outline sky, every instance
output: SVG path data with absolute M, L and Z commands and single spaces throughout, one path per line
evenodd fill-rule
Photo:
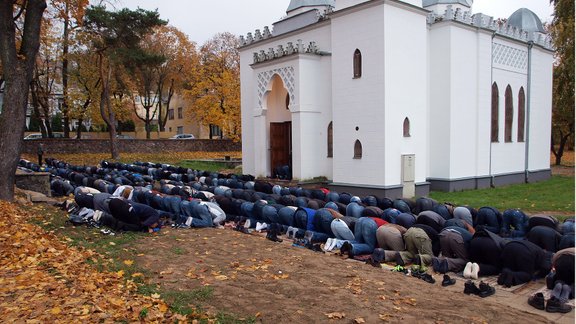
M 153 0 L 117 0 L 116 7 L 121 8 L 126 7 L 133 10 L 139 8 L 150 10 L 158 9 L 161 18 L 169 21 L 169 24 L 176 27 L 188 35 L 190 39 L 200 45 L 211 38 L 216 34 L 222 32 L 230 32 L 236 35 L 244 35 L 257 29 L 262 30 L 264 26 L 270 26 L 284 16 L 290 0 L 165 0 L 161 1 Z M 549 0 L 475 0 L 472 9 L 473 13 L 481 12 L 497 18 L 507 18 L 517 9 L 523 7 L 530 9 L 538 15 L 542 21 L 550 21 L 553 10 Z

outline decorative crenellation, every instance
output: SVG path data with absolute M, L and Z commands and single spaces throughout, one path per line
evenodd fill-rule
M 280 45 L 277 46 L 276 49 L 271 47 L 267 51 L 263 50 L 253 53 L 253 63 L 259 63 L 268 61 L 298 53 L 304 53 L 321 55 L 322 53 L 314 41 L 309 42 L 308 46 L 304 44 L 299 38 L 295 46 L 292 42 L 288 42 L 286 46 Z
M 241 35 L 239 36 L 240 46 L 244 46 L 263 40 L 271 38 L 273 36 L 268 26 L 265 26 L 262 32 L 260 29 L 256 29 L 253 35 L 251 32 L 247 33 L 246 37 L 245 37 Z
M 264 95 L 268 89 L 269 84 L 275 74 L 279 75 L 282 80 L 287 91 L 290 97 L 290 102 L 293 103 L 295 102 L 295 69 L 291 66 L 287 66 L 289 67 L 278 68 L 263 72 L 258 73 L 257 77 L 258 87 L 257 86 L 258 93 L 258 97 L 259 107 L 262 107 L 262 102 Z
M 552 49 L 551 38 L 547 35 L 541 33 L 535 32 L 530 33 L 507 24 L 498 20 L 494 20 L 493 17 L 479 13 L 473 15 L 468 11 L 463 11 L 458 7 L 455 11 L 450 4 L 442 15 L 438 15 L 434 12 L 428 13 L 427 22 L 429 25 L 443 21 L 455 21 L 474 26 L 491 30 L 500 35 L 526 42 L 532 41 L 534 43 L 548 49 Z

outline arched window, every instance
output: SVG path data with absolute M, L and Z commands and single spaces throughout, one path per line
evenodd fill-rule
M 361 159 L 362 157 L 362 145 L 360 141 L 358 140 L 356 140 L 354 147 L 354 159 Z
M 491 142 L 499 142 L 499 92 L 497 84 L 494 82 L 492 86 L 492 90 L 491 113 Z
M 356 78 L 360 78 L 362 75 L 362 55 L 359 49 L 356 49 L 354 53 L 353 60 L 353 77 Z
M 518 99 L 518 132 L 517 141 L 520 142 L 524 142 L 525 132 L 525 99 L 526 101 L 524 89 L 525 88 L 521 87 L 519 92 Z
M 327 157 L 333 157 L 333 122 L 330 122 L 328 126 L 327 133 Z
M 403 136 L 406 137 L 410 137 L 410 120 L 406 117 L 403 124 Z
M 513 116 L 513 96 L 511 87 L 508 85 L 505 92 L 505 142 L 512 142 L 512 136 Z

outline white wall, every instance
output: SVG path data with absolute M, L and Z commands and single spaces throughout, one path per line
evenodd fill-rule
M 325 153 L 321 159 L 316 159 L 323 143 L 325 148 L 326 139 L 319 136 L 312 136 L 311 129 L 321 129 L 321 124 L 331 119 L 330 112 L 331 99 L 330 70 L 330 56 L 322 57 L 310 54 L 296 54 L 253 65 L 253 53 L 262 50 L 266 51 L 270 48 L 276 49 L 279 44 L 286 47 L 288 42 L 292 42 L 296 47 L 299 39 L 306 47 L 312 41 L 316 42 L 319 49 L 326 52 L 331 52 L 330 25 L 322 22 L 313 28 L 296 35 L 282 35 L 240 49 L 241 61 L 241 90 L 243 139 L 243 168 L 256 176 L 270 176 L 270 160 L 269 121 L 291 120 L 284 115 L 280 117 L 268 111 L 259 105 L 259 90 L 258 73 L 264 73 L 271 78 L 273 74 L 268 72 L 280 69 L 293 69 L 292 79 L 294 88 L 294 99 L 290 103 L 290 112 L 292 121 L 293 137 L 293 177 L 302 179 L 313 176 L 322 175 L 330 176 L 331 167 Z M 303 119 L 294 115 L 301 114 L 301 110 L 313 111 L 323 116 L 310 119 Z M 301 156 L 306 156 L 307 163 L 302 163 Z M 309 59 L 316 60 L 311 64 L 307 63 Z M 268 90 L 270 90 L 270 80 L 268 80 Z
M 402 3 L 389 2 L 384 5 L 384 47 L 385 121 L 384 128 L 378 127 L 379 132 L 385 131 L 384 143 L 385 147 L 384 185 L 401 185 L 401 156 L 405 154 L 415 154 L 415 183 L 426 182 L 428 166 L 428 95 L 427 42 L 428 32 L 425 12 L 417 10 L 407 10 L 407 6 Z M 411 137 L 403 138 L 403 123 L 407 116 L 411 122 Z M 383 145 L 380 140 L 374 145 Z
M 334 153 L 333 163 L 334 167 L 333 181 L 339 183 L 351 183 L 377 185 L 384 185 L 385 146 L 383 145 L 385 124 L 384 113 L 384 40 L 383 5 L 377 5 L 347 13 L 347 15 L 332 17 L 332 25 L 333 49 L 332 53 L 333 99 Z M 356 48 L 362 52 L 362 78 L 353 79 L 353 58 Z M 353 159 L 354 153 L 354 144 L 357 139 L 363 144 L 363 159 Z
M 518 118 L 518 102 L 519 92 L 522 86 L 525 92 L 527 91 L 527 68 L 520 68 L 516 67 L 514 61 L 509 61 L 509 64 L 500 64 L 495 56 L 494 58 L 494 65 L 492 73 L 493 77 L 493 82 L 497 83 L 499 91 L 499 139 L 498 143 L 492 143 L 491 157 L 492 161 L 491 166 L 491 175 L 524 172 L 525 160 L 525 142 L 517 142 Z M 505 94 L 508 84 L 512 91 L 513 115 L 512 142 L 505 142 Z M 527 45 L 514 41 L 501 38 L 495 38 L 493 47 L 502 46 L 502 45 L 515 50 L 526 55 L 526 64 L 527 62 Z
M 552 77 L 553 57 L 551 52 L 536 46 L 532 50 L 532 74 L 530 102 L 530 120 L 529 141 L 530 145 L 529 152 L 529 159 L 530 163 L 528 169 L 531 171 L 541 170 L 550 168 L 550 146 L 551 124 L 552 114 L 551 110 L 552 104 Z

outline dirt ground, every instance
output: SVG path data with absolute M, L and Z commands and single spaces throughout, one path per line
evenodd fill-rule
M 135 245 L 136 252 L 142 252 L 135 262 L 153 272 L 153 280 L 164 288 L 172 290 L 192 290 L 208 286 L 212 287 L 214 295 L 201 305 L 209 311 L 224 311 L 248 318 L 256 316 L 258 322 L 267 323 L 376 323 L 384 321 L 451 323 L 488 323 L 503 322 L 532 323 L 574 323 L 574 311 L 568 314 L 552 314 L 534 309 L 526 303 L 528 296 L 544 286 L 543 280 L 512 289 L 496 286 L 496 294 L 484 299 L 463 294 L 464 279 L 456 274 L 450 274 L 458 280 L 455 286 L 441 287 L 442 275 L 432 274 L 437 282 L 433 284 L 389 270 L 386 266 L 380 270 L 357 260 L 343 259 L 335 253 L 324 253 L 294 246 L 284 237 L 284 242 L 278 243 L 267 240 L 262 233 L 244 234 L 227 228 L 222 229 L 166 229 L 149 241 L 144 240 Z M 493 277 L 487 281 L 495 285 Z

